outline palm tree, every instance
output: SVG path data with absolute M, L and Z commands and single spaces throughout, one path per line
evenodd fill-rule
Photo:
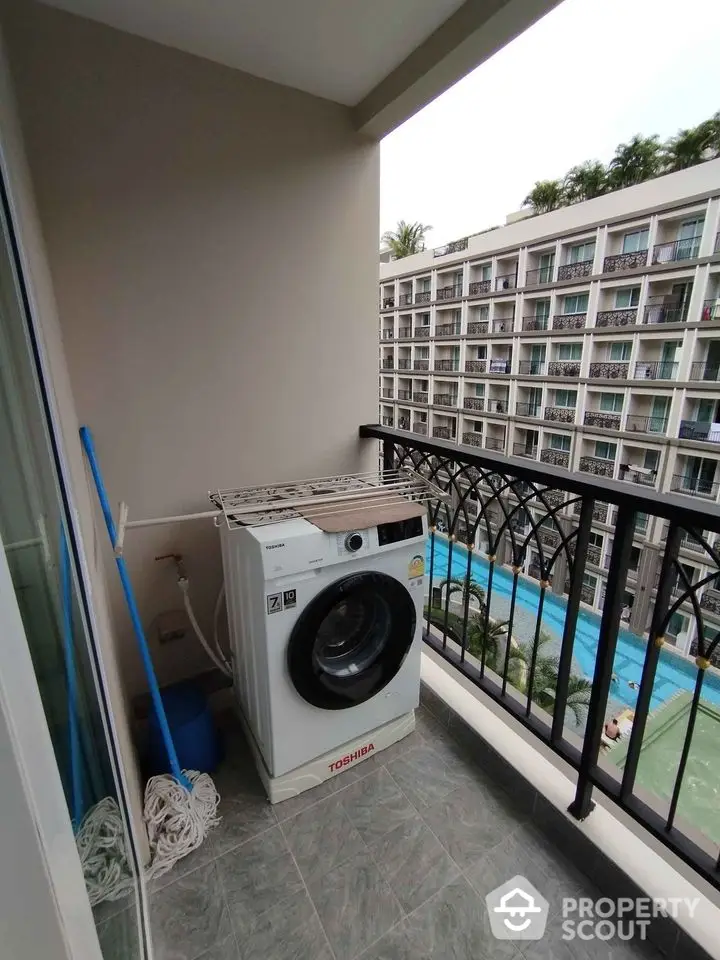
M 482 658 L 482 653 L 485 649 L 485 664 L 490 670 L 498 671 L 498 663 L 504 653 L 504 646 L 500 650 L 500 641 L 506 637 L 508 621 L 494 621 L 488 618 L 486 609 L 483 604 L 483 609 L 469 618 L 467 633 L 467 648 L 469 652 L 478 658 Z
M 559 657 L 542 653 L 540 649 L 552 639 L 549 635 L 541 629 L 536 655 L 531 698 L 542 710 L 552 713 L 555 704 L 559 667 Z M 572 672 L 569 677 L 566 703 L 568 708 L 572 713 L 578 726 L 584 721 L 590 700 L 592 685 L 591 680 Z M 533 644 L 523 643 L 511 651 L 511 661 L 515 661 L 514 677 L 513 684 L 524 693 L 528 691 L 529 672 L 532 661 Z M 523 676 L 518 668 L 520 664 L 524 665 Z
M 720 151 L 720 113 L 690 129 L 682 130 L 665 144 L 663 151 L 666 172 L 672 172 L 688 168 L 717 156 Z
M 482 586 L 476 581 L 472 579 L 449 578 L 444 580 L 440 584 L 440 590 L 445 589 L 448 601 L 453 594 L 460 594 L 460 601 L 464 607 L 467 598 L 469 603 L 472 598 L 476 599 L 481 610 L 485 610 L 485 592 Z
M 608 167 L 607 182 L 611 190 L 620 189 L 643 182 L 656 176 L 662 171 L 662 147 L 657 135 L 646 137 L 636 135 L 627 143 L 618 144 L 615 154 Z
M 542 181 L 537 181 L 527 197 L 523 201 L 522 206 L 530 205 L 535 213 L 538 214 L 549 212 L 563 205 L 565 200 L 562 183 L 558 180 L 544 180 Z
M 579 202 L 595 198 L 606 192 L 607 186 L 607 172 L 605 166 L 598 161 L 587 161 L 582 164 L 573 167 L 566 175 L 564 179 L 564 190 L 567 200 L 571 202 Z
M 394 231 L 386 231 L 380 239 L 391 249 L 394 260 L 400 259 L 425 250 L 425 236 L 433 227 L 418 222 L 410 223 L 400 220 Z

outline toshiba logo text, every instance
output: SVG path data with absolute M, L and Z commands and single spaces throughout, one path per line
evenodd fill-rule
M 356 750 L 329 764 L 330 771 L 336 771 L 351 764 L 352 763 L 365 757 L 375 749 L 373 742 Z

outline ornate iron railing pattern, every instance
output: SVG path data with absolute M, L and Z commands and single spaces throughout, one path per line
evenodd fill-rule
M 548 329 L 549 322 L 549 318 L 546 316 L 529 315 L 522 318 L 522 329 L 526 331 L 542 331 Z
M 544 375 L 545 362 L 540 360 L 519 360 L 518 370 L 519 374 L 523 375 L 540 376 Z
M 462 433 L 462 442 L 473 446 L 482 447 L 483 445 L 483 435 L 481 432 L 467 431 Z
M 597 476 L 613 478 L 615 461 L 592 456 L 581 456 L 579 463 L 579 470 Z
M 460 335 L 461 329 L 461 324 L 458 322 L 452 323 L 437 324 L 435 330 L 435 337 L 456 337 Z
M 720 533 L 720 504 L 678 504 L 678 499 L 607 479 L 587 477 L 542 464 L 512 460 L 481 450 L 457 447 L 454 443 L 413 439 L 386 427 L 361 427 L 361 436 L 382 439 L 384 469 L 408 467 L 420 472 L 445 493 L 429 505 L 428 584 L 438 585 L 452 577 L 466 583 L 481 576 L 485 600 L 479 614 L 470 604 L 470 591 L 440 591 L 439 606 L 425 606 L 425 642 L 576 770 L 576 795 L 569 812 L 579 820 L 591 815 L 593 790 L 600 789 L 715 886 L 720 888 L 717 848 L 694 839 L 705 823 L 694 814 L 691 829 L 685 833 L 681 798 L 705 681 L 720 642 L 720 630 L 707 630 L 706 615 L 720 617 L 720 595 L 711 591 L 720 572 L 720 557 L 704 532 Z M 680 609 L 692 620 L 696 658 L 685 661 L 696 674 L 669 798 L 648 804 L 636 791 L 638 766 L 662 650 L 672 617 Z M 639 689 L 622 695 L 634 703 L 634 719 L 621 767 L 612 764 L 612 753 L 601 758 L 601 739 L 615 689 L 615 661 L 638 518 L 655 515 L 670 524 L 657 556 L 660 572 L 657 588 L 646 592 L 650 622 Z M 601 549 L 589 543 L 593 516 L 607 516 L 608 503 L 613 504 L 612 546 L 606 581 L 596 577 L 598 595 L 604 596 L 588 702 L 573 721 L 569 690 L 575 686 L 573 649 L 581 601 L 594 604 L 596 588 L 585 580 L 588 563 L 598 564 Z M 566 585 L 565 621 L 554 652 L 556 666 L 549 697 L 535 688 L 540 679 L 544 690 L 543 609 L 551 592 L 560 595 Z M 702 548 L 704 567 L 710 571 L 691 582 L 677 557 L 682 539 L 692 536 Z M 535 578 L 534 625 L 518 615 L 521 585 L 527 575 Z M 514 668 L 516 630 L 524 641 L 525 667 L 520 673 Z M 498 641 L 496 596 L 503 596 L 503 628 Z M 494 583 L 504 567 L 502 591 Z
M 457 407 L 458 400 L 457 395 L 444 393 L 433 394 L 433 404 L 436 405 L 450 407 Z
M 596 327 L 632 326 L 637 324 L 637 308 L 631 309 L 622 309 L 602 311 L 598 312 L 596 316 Z
M 399 294 L 398 301 L 398 306 L 407 306 L 412 304 L 413 300 L 413 295 L 410 293 Z
M 433 437 L 445 439 L 452 439 L 454 435 L 452 428 L 448 426 L 441 425 L 433 426 L 433 432 L 432 430 Z
M 423 304 L 430 303 L 431 299 L 431 292 L 429 291 L 416 292 L 414 300 L 415 304 Z
M 552 406 L 547 406 L 544 412 L 544 419 L 552 422 L 567 423 L 574 424 L 576 413 L 575 408 Z
M 587 319 L 587 313 L 576 313 L 572 314 L 558 314 L 553 316 L 552 325 L 552 330 L 563 329 L 579 329 L 585 327 Z
M 569 466 L 570 455 L 569 451 L 563 451 L 552 448 L 542 448 L 540 455 L 540 459 L 542 462 L 566 468 Z
M 592 378 L 623 379 L 627 378 L 629 369 L 629 363 L 625 362 L 617 362 L 612 361 L 608 362 L 595 362 L 590 364 L 589 369 L 589 376 Z
M 595 426 L 608 429 L 619 430 L 621 419 L 619 414 L 615 414 L 597 411 L 586 411 L 584 415 L 584 424 L 588 426 Z
M 433 255 L 435 258 L 455 253 L 461 252 L 468 248 L 468 238 L 466 237 L 448 243 L 441 247 L 433 249 Z
M 469 283 L 469 295 L 476 295 L 489 292 L 491 288 L 491 280 L 487 279 L 487 280 L 476 281 Z
M 381 304 L 381 309 L 385 310 L 386 309 L 390 309 L 394 308 L 395 304 L 395 300 L 394 296 L 390 296 L 382 299 Z
M 483 397 L 464 397 L 463 406 L 465 409 L 477 411 L 483 411 L 485 407 L 485 401 Z
M 570 264 L 566 264 L 559 267 L 558 276 L 558 281 L 567 280 L 586 277 L 592 273 L 593 260 L 587 260 Z
M 381 365 L 382 369 L 388 369 L 392 370 L 394 367 L 394 359 L 391 357 L 387 358 L 382 358 Z
M 467 332 L 468 336 L 477 336 L 487 334 L 489 329 L 489 321 L 469 321 L 467 327 Z
M 526 271 L 526 280 L 525 285 L 528 286 L 548 284 L 553 282 L 554 264 Z
M 416 326 L 414 332 L 414 337 L 423 339 L 425 338 L 429 338 L 430 334 L 430 328 L 428 324 L 424 326 Z
M 614 272 L 644 267 L 647 265 L 648 249 L 633 252 L 617 254 L 605 257 L 603 265 L 603 272 Z
M 486 371 L 487 363 L 486 359 L 478 359 L 474 360 L 465 360 L 465 371 L 469 373 L 483 373 Z
M 580 374 L 580 361 L 551 361 L 548 365 L 548 376 L 570 377 L 577 378 Z
M 437 301 L 456 299 L 460 298 L 462 294 L 462 285 L 451 285 L 439 288 L 436 293 L 436 297 Z
M 412 402 L 418 404 L 427 404 L 429 399 L 429 393 L 425 391 L 414 391 L 412 394 Z

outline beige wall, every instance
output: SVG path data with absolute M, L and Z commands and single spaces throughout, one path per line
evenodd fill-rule
M 18 94 L 21 120 L 54 282 L 70 375 L 80 420 L 93 428 L 111 499 L 129 502 L 132 519 L 207 509 L 207 489 L 320 475 L 372 466 L 372 449 L 359 446 L 357 425 L 377 418 L 376 302 L 379 168 L 378 145 L 354 132 L 345 108 L 36 4 L 26 2 L 19 13 L 6 13 L 5 31 Z M 210 612 L 221 577 L 217 533 L 208 522 L 130 532 L 125 546 L 145 623 L 152 634 L 156 614 L 180 605 L 172 570 L 154 563 L 154 555 L 174 550 L 185 553 L 199 620 L 209 629 Z M 207 662 L 190 637 L 154 650 L 162 680 L 194 673 Z M 125 613 L 115 588 L 113 606 L 120 636 L 123 671 L 134 691 L 144 686 Z

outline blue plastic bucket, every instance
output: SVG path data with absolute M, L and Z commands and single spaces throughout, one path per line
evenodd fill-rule
M 206 697 L 193 681 L 184 681 L 164 688 L 160 691 L 170 730 L 181 769 L 211 773 L 219 764 L 221 757 L 220 744 Z M 171 772 L 171 767 L 156 714 L 152 710 L 149 720 L 149 762 L 152 774 Z

